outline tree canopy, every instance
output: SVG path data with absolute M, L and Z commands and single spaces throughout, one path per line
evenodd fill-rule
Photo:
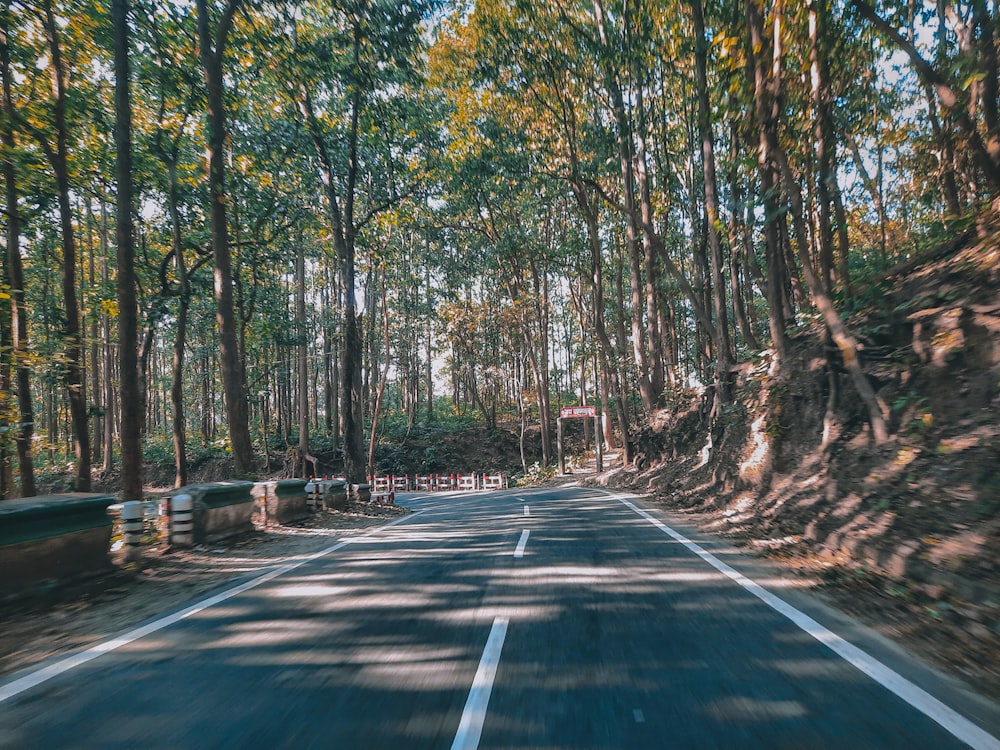
M 545 464 L 553 461 L 554 422 L 560 404 L 597 403 L 605 417 L 603 440 L 629 454 L 629 435 L 650 414 L 696 388 L 710 394 L 713 420 L 723 421 L 740 365 L 771 353 L 774 378 L 791 377 L 787 340 L 810 325 L 828 343 L 826 368 L 847 373 L 876 443 L 886 438 L 886 407 L 873 389 L 852 315 L 870 303 L 871 280 L 959 232 L 1000 195 L 1000 83 L 994 6 L 982 0 L 964 2 L 695 0 L 545 1 L 233 0 L 3 0 L 0 4 L 0 114 L 5 244 L 0 349 L 0 496 L 33 495 L 36 468 L 71 465 L 76 489 L 118 465 L 136 482 L 143 458 L 172 462 L 179 486 L 198 455 L 227 454 L 244 475 L 279 461 L 299 476 L 314 470 L 318 449 L 335 453 L 352 482 L 374 470 L 373 442 L 384 414 L 399 413 L 409 427 L 460 413 L 487 425 L 538 426 Z

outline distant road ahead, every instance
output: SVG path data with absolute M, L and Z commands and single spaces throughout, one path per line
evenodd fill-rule
M 751 565 L 720 545 L 697 546 L 630 497 L 594 490 L 566 488 L 410 498 L 402 501 L 418 512 L 366 535 L 346 538 L 315 559 L 300 561 L 210 599 L 182 617 L 174 615 L 49 670 L 0 683 L 0 746 L 22 748 L 822 748 L 998 748 L 998 707 L 941 682 L 878 642 L 852 644 L 859 630 L 827 615 L 799 592 L 759 586 Z

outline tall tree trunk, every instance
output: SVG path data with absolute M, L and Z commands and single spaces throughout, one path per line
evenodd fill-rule
M 647 338 L 645 284 L 643 277 L 643 255 L 640 251 L 640 241 L 649 242 L 649 237 L 642 232 L 643 223 L 636 205 L 637 183 L 635 171 L 636 165 L 636 151 L 633 140 L 632 125 L 627 111 L 619 72 L 616 68 L 607 26 L 607 18 L 602 1 L 593 5 L 601 43 L 605 51 L 601 61 L 602 74 L 612 110 L 617 140 L 619 165 L 622 181 L 622 196 L 626 225 L 626 239 L 631 280 L 631 309 L 632 346 L 640 395 L 647 413 L 655 407 L 660 394 L 654 392 L 650 374 L 649 342 Z
M 433 422 L 435 418 L 434 399 L 433 358 L 434 351 L 433 344 L 432 316 L 433 302 L 433 288 L 431 284 L 430 267 L 429 262 L 425 261 L 425 282 L 426 292 L 425 331 L 426 356 L 425 365 L 426 410 L 428 423 Z
M 751 323 L 747 301 L 753 297 L 745 291 L 750 289 L 749 278 L 749 255 L 753 251 L 745 218 L 745 201 L 738 168 L 741 137 L 739 125 L 734 120 L 730 128 L 730 148 L 728 173 L 730 208 L 730 215 L 727 225 L 730 247 L 730 286 L 737 326 L 745 344 L 750 350 L 756 351 L 761 349 L 761 345 Z
M 114 378 L 115 348 L 112 344 L 110 315 L 106 312 L 101 313 L 101 328 L 103 345 L 102 356 L 104 375 L 102 379 L 103 395 L 106 411 L 103 424 L 104 428 L 102 440 L 102 474 L 106 476 L 114 466 L 114 449 L 117 424 L 117 415 L 121 412 L 115 397 Z M 106 285 L 110 284 L 110 276 L 108 260 L 109 236 L 107 208 L 102 195 L 100 199 L 100 213 L 101 275 L 102 283 Z
M 774 160 L 782 185 L 783 192 L 789 201 L 798 257 L 812 301 L 820 312 L 833 340 L 841 353 L 844 365 L 867 409 L 875 444 L 883 444 L 888 438 L 887 428 L 881 406 L 861 366 L 858 355 L 858 342 L 847 328 L 823 287 L 822 280 L 816 272 L 810 257 L 808 231 L 805 221 L 801 189 L 787 161 L 784 151 L 776 140 L 767 144 L 770 158 Z M 758 0 L 747 0 L 748 18 L 752 36 L 759 35 L 763 28 L 763 17 L 757 4 Z M 775 10 L 775 27 L 773 54 L 776 71 L 781 58 L 780 33 L 780 7 Z M 777 97 L 781 90 L 777 88 L 778 74 L 774 71 L 772 93 Z
M 713 409 L 715 416 L 721 415 L 721 407 L 732 401 L 732 372 L 733 356 L 729 330 L 725 282 L 723 276 L 724 263 L 720 231 L 719 202 L 707 75 L 707 43 L 702 0 L 690 0 L 695 29 L 695 47 L 698 108 L 698 126 L 704 175 L 705 210 L 707 215 L 707 234 L 711 267 L 716 357 L 715 381 L 716 385 L 716 403 Z
M 17 398 L 19 426 L 15 433 L 21 496 L 30 497 L 36 494 L 33 460 L 31 447 L 34 430 L 34 411 L 30 387 L 28 322 L 24 307 L 24 279 L 23 264 L 20 252 L 20 219 L 17 182 L 17 173 L 14 157 L 16 142 L 13 126 L 14 113 L 9 31 L 14 26 L 10 21 L 9 1 L 2 4 L 0 30 L 0 79 L 2 83 L 2 140 L 4 147 L 3 169 L 6 212 L 6 280 L 11 293 L 10 308 L 11 349 Z
M 96 464 L 100 461 L 106 411 L 102 381 L 101 353 L 100 349 L 101 339 L 99 335 L 101 317 L 105 314 L 102 309 L 99 313 L 96 310 L 86 317 L 89 341 L 89 379 L 93 413 L 91 443 L 91 463 Z M 98 289 L 97 268 L 94 234 L 94 227 L 97 221 L 94 215 L 91 201 L 88 196 L 84 201 L 83 211 L 85 215 L 87 240 L 87 280 L 91 289 Z
M 656 251 L 647 233 L 641 231 L 641 225 L 652 225 L 654 221 L 650 182 L 647 166 L 645 108 L 641 82 L 637 87 L 637 98 L 638 120 L 635 136 L 635 175 L 638 189 L 640 224 L 635 230 L 642 238 L 645 305 L 647 321 L 645 329 L 647 356 L 647 391 L 650 404 L 646 409 L 657 408 L 663 404 L 663 390 L 665 377 L 661 311 L 658 292 L 660 270 Z
M 811 90 L 811 102 L 813 110 L 813 137 L 817 168 L 816 189 L 816 213 L 818 217 L 819 276 L 826 294 L 832 294 L 834 288 L 835 270 L 834 231 L 831 213 L 834 198 L 836 177 L 835 166 L 835 143 L 833 137 L 833 125 L 829 107 L 829 94 L 827 82 L 827 65 L 822 44 L 825 25 L 825 1 L 809 0 L 809 47 Z
M 381 276 L 381 310 L 385 365 L 382 369 L 377 388 L 374 408 L 372 415 L 372 422 L 370 434 L 367 467 L 368 474 L 375 476 L 375 452 L 377 437 L 378 424 L 380 417 L 387 380 L 390 355 L 389 316 L 386 291 L 386 270 L 383 265 Z
M 183 384 L 188 318 L 190 303 L 190 283 L 185 259 L 179 212 L 179 184 L 177 172 L 176 154 L 173 154 L 167 165 L 169 178 L 168 203 L 178 289 L 178 299 L 176 329 L 173 347 L 171 378 L 172 432 L 174 449 L 175 475 L 174 486 L 178 488 L 187 485 L 186 421 Z
M 299 438 L 296 456 L 296 465 L 302 473 L 295 476 L 308 477 L 306 463 L 311 457 L 309 445 L 309 367 L 307 339 L 305 294 L 306 290 L 304 242 L 299 238 L 296 251 L 296 270 L 295 315 L 297 346 L 297 374 Z M 314 466 L 313 474 L 317 473 Z
M 997 14 L 995 2 L 992 14 L 985 0 L 972 0 L 973 22 L 976 32 L 976 49 L 980 63 L 981 85 L 981 96 L 983 119 L 986 132 L 996 135 L 1000 133 L 1000 100 L 1000 61 L 998 55 L 995 25 L 996 21 L 993 14 Z M 994 139 L 994 149 L 1000 149 L 1000 144 Z
M 609 403 L 613 404 L 614 414 L 622 436 L 622 450 L 623 462 L 627 465 L 631 464 L 633 458 L 629 438 L 629 420 L 623 397 L 623 387 L 618 368 L 614 364 L 616 359 L 614 347 L 607 332 L 604 317 L 605 313 L 603 267 L 600 233 L 597 213 L 583 184 L 576 182 L 573 186 L 575 196 L 585 220 L 590 251 L 590 274 L 593 322 L 595 332 L 597 336 L 599 353 L 602 364 L 602 370 L 610 380 L 610 388 L 602 386 L 602 396 L 606 416 Z M 606 425 L 605 439 L 609 446 L 614 442 L 610 434 L 610 425 Z
M 355 288 L 355 238 L 357 229 L 354 224 L 354 210 L 355 192 L 358 175 L 358 126 L 361 104 L 360 91 L 355 90 L 351 98 L 348 144 L 348 173 L 342 202 L 337 188 L 334 165 L 326 146 L 322 129 L 313 109 L 311 97 L 303 85 L 300 91 L 301 97 L 299 104 L 317 154 L 327 205 L 329 219 L 339 262 L 343 311 L 343 336 L 341 350 L 340 390 L 344 445 L 344 468 L 348 481 L 355 483 L 364 482 L 366 475 L 366 464 L 363 449 L 363 413 L 362 342 L 359 328 Z M 353 55 L 357 63 L 359 53 L 360 29 L 355 28 Z
M 767 48 L 765 40 L 763 16 L 758 4 L 759 0 L 747 0 L 746 10 L 749 35 L 747 72 L 754 91 L 754 102 L 758 133 L 758 170 L 760 186 L 760 198 L 764 208 L 764 220 L 766 287 L 771 338 L 779 366 L 786 358 L 786 334 L 787 318 L 784 299 L 784 288 L 788 274 L 782 246 L 780 228 L 781 216 L 777 199 L 778 179 L 771 155 L 772 145 L 777 142 L 778 105 L 763 53 Z
M 68 128 L 66 116 L 66 82 L 68 74 L 65 68 L 57 24 L 51 1 L 46 0 L 43 7 L 43 22 L 50 58 L 53 107 L 54 148 L 46 140 L 41 143 L 55 176 L 60 225 L 63 247 L 62 270 L 62 290 L 65 309 L 65 380 L 70 408 L 76 466 L 74 485 L 77 491 L 88 492 L 91 486 L 91 465 L 89 425 L 82 357 L 82 343 L 76 272 L 77 254 L 70 192 L 68 142 Z
M 339 307 L 339 299 L 335 290 L 337 284 L 335 270 L 324 263 L 323 271 L 323 283 L 320 293 L 323 312 L 323 377 L 325 410 L 324 417 L 327 434 L 333 437 L 333 444 L 337 445 L 339 441 L 339 417 L 337 409 L 336 367 L 335 357 L 337 351 L 335 330 L 329 315 Z
M 224 103 L 223 56 L 229 30 L 242 0 L 227 0 L 213 37 L 206 0 L 196 0 L 200 57 L 206 86 L 208 128 L 207 141 L 208 163 L 209 213 L 213 256 L 215 268 L 215 294 L 224 401 L 227 413 L 230 439 L 236 471 L 245 475 L 253 472 L 253 453 L 250 435 L 245 373 L 239 347 L 233 293 L 233 274 L 227 222 L 227 198 L 225 188 L 225 158 L 226 122 Z
M 128 0 L 112 0 L 112 19 L 114 34 L 116 179 L 117 191 L 117 279 L 119 310 L 119 344 L 121 420 L 122 481 L 121 496 L 123 501 L 140 500 L 143 496 L 143 463 L 141 410 L 142 396 L 140 389 L 137 355 L 138 339 L 138 323 L 132 215 L 134 196 L 132 176 L 132 156 Z
M 531 271 L 535 305 L 535 319 L 538 325 L 538 345 L 540 384 L 538 394 L 539 398 L 540 422 L 543 450 L 546 465 L 551 461 L 552 451 L 551 395 L 549 349 L 549 296 L 547 274 L 539 268 L 533 257 L 529 262 Z

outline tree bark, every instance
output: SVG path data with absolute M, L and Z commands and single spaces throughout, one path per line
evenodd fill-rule
M 183 385 L 188 319 L 190 303 L 190 283 L 184 252 L 179 213 L 179 183 L 177 173 L 176 155 L 168 162 L 168 204 L 170 215 L 173 248 L 178 287 L 178 299 L 176 329 L 173 347 L 171 378 L 172 429 L 175 463 L 175 477 L 174 486 L 178 488 L 187 485 L 186 420 Z
M 92 404 L 91 439 L 91 462 L 94 466 L 100 461 L 105 418 L 107 409 L 104 399 L 105 390 L 101 382 L 104 375 L 111 374 L 102 372 L 100 347 L 102 339 L 99 334 L 101 317 L 106 313 L 95 310 L 84 316 L 89 342 L 89 360 L 90 366 L 88 370 L 90 395 Z M 90 197 L 85 197 L 83 203 L 86 227 L 87 263 L 87 282 L 92 289 L 97 287 L 97 254 L 95 250 L 94 229 L 96 222 Z
M 363 482 L 366 476 L 366 464 L 363 451 L 362 376 L 362 344 L 357 317 L 357 304 L 355 294 L 355 232 L 353 210 L 355 185 L 357 180 L 357 155 L 358 123 L 361 103 L 359 91 L 352 96 L 350 123 L 348 177 L 342 206 L 335 179 L 335 170 L 308 92 L 303 87 L 299 104 L 317 154 L 327 205 L 327 212 L 337 253 L 340 274 L 343 311 L 343 335 L 340 360 L 340 395 L 344 445 L 344 468 L 348 481 L 355 483 Z
M 432 321 L 433 299 L 433 288 L 431 282 L 430 263 L 425 259 L 425 280 L 426 294 L 425 321 L 426 325 L 425 330 L 426 357 L 425 364 L 426 410 L 428 423 L 433 422 L 435 418 L 433 368 L 433 354 L 434 356 Z
M 601 241 L 597 213 L 584 186 L 578 182 L 573 185 L 574 193 L 579 207 L 584 216 L 590 253 L 590 275 L 593 323 L 598 342 L 599 355 L 603 365 L 602 370 L 610 380 L 610 394 L 605 387 L 602 391 L 606 413 L 608 403 L 612 402 L 615 417 L 622 435 L 622 448 L 623 462 L 630 466 L 633 457 L 629 440 L 629 421 L 623 398 L 623 388 L 618 369 L 614 364 L 615 360 L 614 348 L 606 329 L 604 318 L 605 313 L 603 267 L 601 252 Z M 610 434 L 605 434 L 606 442 L 610 445 L 612 441 Z
M 799 260 L 802 267 L 806 283 L 814 304 L 820 312 L 834 342 L 840 351 L 845 366 L 859 395 L 867 408 L 874 441 L 877 446 L 888 441 L 888 431 L 882 407 L 861 366 L 858 352 L 860 348 L 858 341 L 850 331 L 837 311 L 829 295 L 824 292 L 821 280 L 813 267 L 808 251 L 808 239 L 803 214 L 802 200 L 797 183 L 782 152 L 778 151 L 775 155 L 779 160 L 779 167 L 790 199 Z
M 20 249 L 20 220 L 16 165 L 13 161 L 16 145 L 13 123 L 14 116 L 9 31 L 13 26 L 9 21 L 10 10 L 9 1 L 2 5 L 2 21 L 0 25 L 0 78 L 2 82 L 2 141 L 4 145 L 3 171 L 6 209 L 6 279 L 11 291 L 10 310 L 11 344 L 15 386 L 17 391 L 18 425 L 15 435 L 21 496 L 25 497 L 35 496 L 36 490 L 31 445 L 34 432 L 34 411 L 30 387 L 30 373 L 27 360 L 30 349 L 27 316 L 25 312 L 24 272 Z
M 227 199 L 225 187 L 225 158 L 226 118 L 224 104 L 223 56 L 228 33 L 242 0 L 227 0 L 213 37 L 206 0 L 196 0 L 198 27 L 199 50 L 206 88 L 208 131 L 207 137 L 209 208 L 212 247 L 215 270 L 215 291 L 220 360 L 231 447 L 237 472 L 246 476 L 254 470 L 253 453 L 250 435 L 245 373 L 239 347 L 233 293 L 233 277 L 227 218 Z
M 660 270 L 656 251 L 648 235 L 638 228 L 637 232 L 642 238 L 644 285 L 647 322 L 645 328 L 647 355 L 647 390 L 651 409 L 662 406 L 665 375 L 662 329 L 662 312 L 658 292 Z M 646 164 L 647 160 L 644 99 L 641 84 L 636 87 L 638 118 L 635 136 L 635 173 L 638 191 L 640 223 L 650 225 L 654 223 L 653 208 L 649 175 Z
M 882 198 L 882 194 L 877 182 L 871 175 L 866 166 L 858 144 L 853 135 L 848 133 L 845 138 L 848 147 L 851 151 L 855 167 L 863 185 L 871 199 L 879 221 L 879 247 L 881 256 L 885 259 L 887 255 L 887 232 L 888 218 Z
M 751 350 L 756 351 L 761 349 L 761 344 L 753 328 L 748 311 L 747 300 L 753 298 L 746 290 L 751 289 L 749 282 L 749 262 L 747 262 L 752 247 L 745 219 L 744 195 L 740 182 L 738 170 L 739 153 L 741 138 L 740 129 L 734 121 L 730 128 L 730 149 L 728 174 L 730 209 L 728 228 L 730 251 L 730 285 L 736 322 L 745 345 Z
M 619 166 L 622 180 L 622 197 L 626 223 L 626 240 L 631 281 L 631 338 L 638 385 L 644 408 L 648 412 L 656 407 L 660 397 L 652 378 L 651 354 L 655 349 L 649 336 L 647 318 L 654 321 L 655 310 L 647 310 L 647 299 L 644 293 L 646 283 L 643 277 L 643 255 L 640 251 L 640 242 L 646 242 L 650 256 L 656 252 L 648 234 L 641 227 L 650 225 L 650 221 L 644 221 L 636 204 L 638 185 L 636 174 L 637 158 L 632 125 L 625 107 L 625 101 L 618 70 L 615 68 L 611 42 L 608 36 L 607 17 L 601 2 L 596 2 L 593 6 L 601 44 L 605 51 L 600 62 L 602 73 L 614 120 L 618 149 Z
M 132 213 L 134 200 L 131 151 L 132 147 L 130 81 L 128 0 L 112 0 L 112 20 L 114 33 L 115 107 L 115 127 L 117 206 L 116 228 L 117 242 L 117 282 L 119 309 L 119 342 L 122 474 L 121 500 L 126 501 L 141 500 L 143 496 L 142 399 L 139 379 L 137 349 L 138 345 L 138 321 Z
M 377 432 L 388 375 L 388 364 L 390 356 L 389 317 L 386 292 L 386 270 L 383 266 L 381 274 L 381 297 L 382 329 L 384 344 L 385 365 L 380 376 L 377 388 L 370 435 L 367 465 L 368 474 L 375 476 L 375 451 L 377 439 Z
M 696 80 L 698 104 L 698 127 L 701 144 L 705 205 L 712 283 L 712 299 L 714 318 L 716 365 L 715 369 L 716 401 L 713 412 L 717 417 L 721 412 L 721 407 L 730 403 L 732 399 L 732 372 L 733 356 L 729 330 L 726 294 L 726 287 L 723 277 L 724 260 L 720 234 L 721 220 L 719 214 L 719 205 L 714 146 L 710 115 L 710 104 L 707 75 L 707 43 L 702 0 L 690 0 L 695 30 Z
M 307 341 L 305 293 L 306 289 L 304 244 L 300 236 L 296 249 L 296 275 L 295 310 L 296 336 L 299 438 L 296 455 L 297 470 L 303 472 L 295 476 L 307 477 L 306 462 L 311 456 L 309 444 L 309 430 L 310 424 L 309 405 L 308 350 Z
M 777 198 L 778 180 L 771 153 L 773 146 L 777 141 L 778 104 L 763 56 L 763 50 L 767 49 L 765 41 L 763 17 L 757 0 L 747 0 L 746 10 L 749 33 L 747 52 L 748 61 L 747 70 L 754 92 L 754 103 L 758 134 L 758 171 L 760 186 L 760 198 L 764 208 L 764 221 L 766 284 L 765 294 L 768 303 L 769 325 L 772 342 L 779 365 L 786 357 L 786 334 L 787 318 L 785 312 L 784 287 L 788 272 L 782 247 L 779 223 L 780 215 Z
M 819 220 L 818 243 L 819 274 L 825 294 L 833 294 L 835 273 L 833 222 L 831 216 L 833 196 L 832 184 L 836 178 L 834 167 L 835 158 L 831 119 L 829 114 L 826 63 L 821 46 L 825 21 L 823 3 L 813 0 L 809 0 L 808 8 L 810 77 L 811 81 L 811 101 L 813 112 L 813 137 L 817 168 L 816 183 L 816 211 Z
M 102 474 L 107 475 L 114 466 L 114 448 L 117 425 L 117 415 L 121 412 L 115 396 L 114 380 L 112 375 L 114 371 L 115 351 L 112 340 L 110 315 L 105 311 L 101 315 L 101 329 L 103 345 L 102 352 L 104 375 L 102 379 L 103 397 L 106 408 L 103 422 L 102 451 Z M 99 198 L 100 212 L 99 230 L 101 251 L 101 281 L 106 285 L 110 283 L 108 256 L 110 246 L 107 209 L 103 194 Z
M 88 492 L 91 486 L 90 438 L 82 357 L 82 343 L 79 306 L 77 295 L 77 252 L 70 192 L 66 87 L 67 73 L 62 53 L 57 24 L 51 1 L 46 0 L 43 7 L 43 25 L 49 50 L 53 104 L 52 112 L 55 147 L 43 138 L 40 143 L 45 152 L 55 177 L 60 226 L 63 245 L 62 272 L 62 287 L 65 321 L 65 383 L 67 388 L 73 435 L 76 472 L 74 487 L 77 491 Z

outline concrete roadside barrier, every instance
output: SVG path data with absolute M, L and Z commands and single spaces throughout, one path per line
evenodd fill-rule
M 217 541 L 223 539 L 248 533 L 253 531 L 252 516 L 254 508 L 254 498 L 251 493 L 254 485 L 248 481 L 230 481 L 190 485 L 173 492 L 172 505 L 180 495 L 187 494 L 193 499 L 192 519 L 193 523 L 191 531 L 193 543 L 198 544 Z
M 57 495 L 11 500 L 0 503 L 0 593 L 15 593 L 29 590 L 48 580 L 64 581 L 103 571 L 111 567 L 110 546 L 113 522 L 107 509 L 117 501 L 113 495 L 90 493 L 69 493 Z
M 259 482 L 254 485 L 251 491 L 263 513 L 265 525 L 284 524 L 293 523 L 306 517 L 309 511 L 307 489 L 309 483 L 304 479 L 286 479 Z

